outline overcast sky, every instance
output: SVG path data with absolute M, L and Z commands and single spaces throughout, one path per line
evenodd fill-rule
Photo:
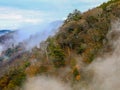
M 0 0 L 0 29 L 17 29 L 21 27 L 23 27 L 27 25 L 41 24 L 47 22 L 58 20 L 62 20 L 67 17 L 67 15 L 75 9 L 77 9 L 83 12 L 89 9 L 97 6 L 104 2 L 109 1 L 107 0 Z

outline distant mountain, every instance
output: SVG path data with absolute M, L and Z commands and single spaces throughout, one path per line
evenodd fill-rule
M 11 30 L 0 30 L 0 36 L 4 35 L 11 32 Z
M 0 30 L 0 46 L 3 50 L 3 48 L 6 49 L 12 45 L 13 42 L 14 44 L 14 35 L 16 31 L 8 30 Z
M 40 44 L 40 42 L 45 41 L 48 37 L 53 35 L 57 32 L 59 27 L 63 24 L 63 21 L 54 21 L 50 23 L 46 23 L 45 25 L 34 25 L 26 27 L 20 28 L 18 29 L 20 30 L 11 31 L 13 30 L 0 30 L 0 44 L 6 48 L 11 47 L 12 44 L 17 45 L 20 43 L 25 43 L 27 44 L 27 48 L 28 47 L 34 48 L 33 47 Z

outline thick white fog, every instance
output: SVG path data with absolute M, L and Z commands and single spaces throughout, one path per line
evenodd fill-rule
M 71 89 L 68 84 L 63 83 L 63 82 L 58 79 L 51 77 L 40 76 L 38 77 L 29 78 L 26 82 L 22 89 L 25 90 L 71 90 Z
M 117 22 L 112 23 L 112 27 L 110 32 L 109 32 L 107 37 L 109 41 L 110 44 L 112 45 L 113 51 L 105 54 L 104 53 L 103 57 L 100 57 L 95 60 L 94 61 L 94 62 L 88 67 L 94 71 L 94 77 L 92 81 L 91 82 L 92 85 L 91 85 L 93 88 L 93 90 L 120 90 L 120 21 L 115 21 Z

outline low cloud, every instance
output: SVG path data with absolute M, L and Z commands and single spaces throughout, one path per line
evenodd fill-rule
M 36 77 L 28 79 L 28 80 L 25 84 L 23 88 L 25 89 L 23 90 L 50 90 L 48 89 L 55 90 L 119 90 L 120 88 L 120 21 L 117 21 L 112 24 L 112 27 L 107 36 L 109 43 L 113 49 L 111 52 L 107 52 L 102 55 L 98 57 L 89 65 L 85 68 L 84 67 L 83 73 L 85 78 L 83 79 L 81 79 L 81 81 L 74 84 L 72 88 L 68 83 L 66 84 L 62 82 L 58 79 L 51 77 Z
M 120 21 L 116 21 L 116 23 L 115 21 L 113 25 L 112 23 L 112 29 L 108 34 L 107 36 L 110 44 L 112 45 L 113 51 L 109 53 L 104 54 L 103 57 L 100 57 L 95 60 L 90 66 L 89 68 L 93 70 L 94 72 L 94 77 L 92 83 L 94 84 L 92 85 L 94 89 L 92 90 L 119 90 L 120 88 Z
M 40 76 L 41 77 L 37 77 L 29 78 L 26 82 L 22 89 L 25 90 L 71 90 L 70 86 L 69 85 L 64 83 L 58 79 L 50 77 Z
M 115 21 L 117 22 L 112 23 L 112 27 L 107 36 L 107 40 L 108 38 L 109 43 L 113 49 L 111 52 L 103 53 L 104 54 L 100 56 L 93 61 L 90 65 L 85 68 L 84 72 L 84 76 L 86 76 L 86 79 L 82 81 L 76 85 L 74 86 L 75 90 L 120 90 L 120 21 Z

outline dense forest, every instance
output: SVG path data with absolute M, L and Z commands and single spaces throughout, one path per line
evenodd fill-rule
M 13 46 L 2 53 L 2 55 L 6 56 L 8 57 L 0 57 L 0 64 L 4 64 L 0 66 L 0 90 L 23 90 L 21 88 L 28 77 L 31 78 L 39 75 L 60 78 L 61 81 L 65 83 L 69 83 L 73 90 L 84 90 L 79 87 L 79 89 L 75 87 L 79 82 L 82 87 L 87 87 L 88 83 L 91 83 L 91 80 L 94 76 L 92 72 L 93 71 L 90 71 L 86 72 L 86 67 L 90 65 L 95 59 L 96 58 L 103 55 L 104 53 L 108 53 L 113 51 L 114 49 L 109 42 L 109 40 L 107 37 L 108 32 L 111 30 L 111 23 L 117 20 L 119 20 L 120 16 L 120 1 L 118 0 L 111 0 L 95 8 L 89 10 L 83 13 L 76 9 L 71 13 L 69 13 L 69 14 L 63 25 L 59 28 L 59 32 L 57 32 L 55 36 L 51 37 L 50 37 L 45 41 L 41 43 L 40 44 L 40 48 L 36 47 L 31 50 L 33 51 L 24 51 L 22 44 L 17 46 Z M 117 33 L 113 33 L 111 38 L 115 38 L 116 34 Z M 98 89 L 89 89 L 92 90 L 100 90 Z M 90 90 L 88 89 L 83 89 L 86 90 Z M 8 60 L 10 61 L 5 61 Z M 114 89 L 117 90 L 119 89 Z

